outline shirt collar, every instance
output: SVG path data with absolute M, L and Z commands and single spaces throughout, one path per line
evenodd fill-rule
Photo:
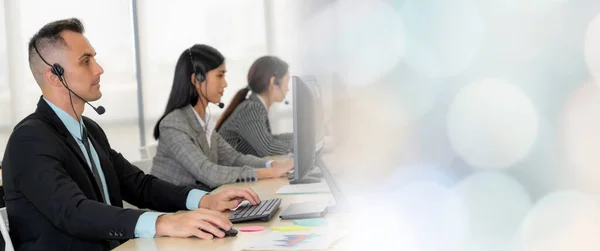
M 65 126 L 70 133 L 76 138 L 81 141 L 81 126 L 83 123 L 81 117 L 79 122 L 69 114 L 51 102 L 49 101 L 44 97 L 43 98 L 44 100 L 51 108 L 59 118 Z
M 259 95 L 258 94 L 256 95 L 263 105 L 264 105 L 265 109 L 267 109 L 266 103 L 263 98 Z
M 203 129 L 204 127 L 205 129 L 205 121 L 202 119 L 194 108 L 194 107 L 190 105 L 190 106 L 192 109 L 192 110 L 194 113 L 197 119 L 200 123 Z

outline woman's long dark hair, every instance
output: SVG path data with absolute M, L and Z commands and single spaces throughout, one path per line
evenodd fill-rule
M 195 106 L 200 98 L 195 87 L 191 81 L 191 74 L 195 72 L 198 74 L 203 74 L 206 78 L 206 73 L 221 66 L 224 62 L 224 57 L 220 52 L 211 46 L 201 44 L 197 44 L 182 52 L 176 64 L 172 88 L 170 94 L 164 113 L 154 127 L 154 138 L 158 140 L 160 136 L 159 126 L 164 117 L 175 110 L 190 105 Z
M 279 80 L 288 72 L 289 65 L 284 61 L 274 56 L 264 56 L 257 59 L 252 65 L 248 73 L 248 86 L 238 91 L 229 104 L 217 123 L 215 129 L 218 131 L 223 123 L 235 110 L 239 104 L 245 100 L 249 91 L 256 93 L 261 93 L 265 91 L 269 88 L 270 78 L 274 77 Z

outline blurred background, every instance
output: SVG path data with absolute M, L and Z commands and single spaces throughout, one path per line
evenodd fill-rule
M 0 154 L 4 148 L 13 126 L 34 110 L 40 94 L 27 65 L 26 46 L 29 38 L 44 24 L 57 19 L 79 17 L 86 26 L 86 35 L 98 53 L 97 58 L 105 70 L 102 80 L 103 98 L 97 102 L 106 108 L 106 114 L 99 116 L 88 109 L 85 114 L 99 122 L 106 132 L 113 147 L 131 160 L 140 159 L 139 147 L 156 142 L 150 137 L 154 124 L 163 111 L 171 86 L 175 62 L 179 53 L 195 43 L 206 43 L 219 49 L 226 57 L 228 86 L 223 101 L 226 105 L 237 90 L 246 86 L 246 72 L 255 59 L 266 54 L 277 55 L 289 63 L 291 75 L 315 74 L 323 90 L 325 119 L 343 141 L 335 156 L 353 182 L 345 184 L 350 194 L 358 196 L 360 190 L 378 191 L 380 204 L 364 204 L 389 210 L 388 214 L 373 215 L 370 207 L 364 208 L 365 219 L 357 222 L 397 234 L 363 233 L 356 239 L 385 238 L 395 241 L 381 242 L 378 250 L 581 250 L 600 250 L 600 132 L 600 0 L 309 0 L 131 1 L 115 0 L 93 1 L 57 0 L 51 2 L 28 0 L 0 0 Z M 292 131 L 292 108 L 280 104 L 270 111 L 273 132 Z M 353 249 L 372 248 L 372 242 L 353 243 Z M 213 105 L 211 111 L 216 120 L 222 111 Z

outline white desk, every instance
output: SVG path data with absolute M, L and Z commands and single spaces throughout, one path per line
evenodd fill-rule
M 256 239 L 260 235 L 267 233 L 267 230 L 259 232 L 251 233 L 239 232 L 238 236 L 219 239 L 207 240 L 203 240 L 195 238 L 161 238 L 139 239 L 133 239 L 114 249 L 117 251 L 125 251 L 142 250 L 146 251 L 163 250 L 179 250 L 183 251 L 188 250 L 241 250 L 246 247 Z M 286 220 L 282 220 L 278 217 L 287 207 L 290 203 L 313 201 L 328 201 L 333 199 L 332 194 L 283 195 L 279 196 L 275 193 L 281 186 L 289 184 L 287 178 L 263 180 L 253 183 L 224 185 L 217 190 L 229 187 L 252 187 L 259 195 L 263 199 L 269 199 L 277 197 L 282 198 L 282 202 L 280 208 L 276 214 L 269 222 L 255 222 L 234 224 L 234 228 L 238 229 L 245 226 L 256 225 L 264 226 L 268 228 L 275 226 L 293 225 L 292 221 Z M 344 225 L 342 214 L 330 214 L 325 217 L 328 221 L 328 225 Z

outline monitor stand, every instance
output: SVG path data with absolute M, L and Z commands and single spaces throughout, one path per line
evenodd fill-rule
M 327 211 L 333 213 L 342 212 L 346 212 L 350 210 L 350 205 L 347 199 L 339 187 L 336 181 L 333 177 L 322 158 L 322 151 L 318 151 L 315 160 L 315 165 L 320 169 L 323 176 L 335 200 L 335 205 L 331 206 L 328 206 Z
M 323 217 L 328 213 L 333 213 L 346 212 L 350 210 L 349 204 L 346 198 L 340 189 L 337 183 L 326 166 L 322 158 L 322 152 L 318 150 L 314 165 L 319 168 L 335 200 L 335 205 L 331 206 L 326 205 L 321 201 L 297 203 L 293 203 L 289 205 L 290 210 L 279 216 L 283 219 L 297 219 L 306 218 Z M 305 182 L 315 178 L 311 177 L 308 175 L 304 178 L 296 181 L 290 180 L 290 184 L 308 184 L 306 183 L 297 183 L 300 182 Z
M 290 184 L 309 184 L 322 182 L 320 178 L 312 177 L 308 175 L 307 176 L 301 179 L 294 179 L 289 181 Z
M 322 181 L 323 177 L 322 173 L 319 168 L 320 167 L 314 166 L 313 167 L 313 168 L 302 178 L 298 180 L 294 179 L 294 178 L 293 174 L 288 175 L 288 177 L 290 184 L 306 184 L 319 183 Z

